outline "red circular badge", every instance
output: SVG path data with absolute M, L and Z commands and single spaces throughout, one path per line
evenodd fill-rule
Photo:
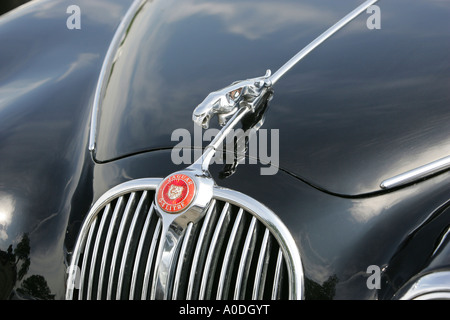
M 169 213 L 177 213 L 187 208 L 192 201 L 195 195 L 195 184 L 193 180 L 188 176 L 184 174 L 175 174 L 166 178 L 161 185 L 158 191 L 157 196 L 157 200 L 160 208 Z

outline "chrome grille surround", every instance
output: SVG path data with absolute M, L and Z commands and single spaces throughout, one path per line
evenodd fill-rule
M 273 212 L 255 200 L 239 192 L 214 186 L 212 199 L 201 221 L 187 223 L 185 230 L 177 230 L 181 235 L 179 241 L 173 237 L 154 201 L 156 189 L 163 179 L 155 178 L 131 180 L 109 190 L 93 205 L 83 224 L 72 255 L 67 284 L 66 299 L 118 299 L 184 299 L 188 300 L 205 299 L 303 299 L 303 270 L 298 249 L 289 231 Z M 166 255 L 170 257 L 169 262 L 164 262 Z

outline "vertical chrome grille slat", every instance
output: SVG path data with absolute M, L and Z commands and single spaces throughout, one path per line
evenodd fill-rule
M 199 262 L 203 260 L 201 256 L 205 254 L 205 251 L 203 247 L 205 236 L 208 231 L 211 227 L 210 223 L 213 211 L 216 209 L 216 200 L 213 200 L 208 209 L 197 241 L 191 267 L 189 279 L 187 287 L 186 301 L 187 300 L 193 299 L 194 283 L 197 273 L 201 274 L 200 272 L 203 268 L 198 268 Z
M 151 269 L 153 265 L 153 262 L 155 258 L 155 253 L 158 254 L 156 250 L 154 249 L 158 246 L 159 248 L 159 243 L 158 239 L 160 235 L 162 227 L 162 223 L 161 220 L 158 220 L 152 240 L 151 245 L 147 259 L 145 271 L 144 275 L 143 286 L 141 297 L 141 300 L 146 300 L 148 291 L 149 283 L 150 278 L 152 277 L 151 274 Z
M 226 203 L 222 211 L 216 226 L 208 253 L 202 278 L 200 288 L 199 300 L 203 300 L 207 294 L 206 289 L 207 291 L 208 280 L 211 278 L 209 273 L 213 262 L 213 256 L 215 252 L 217 242 L 220 241 L 219 236 L 220 233 L 227 214 L 228 213 L 229 203 Z
M 153 202 L 147 214 L 143 229 L 142 230 L 135 259 L 134 263 L 131 283 L 129 299 L 132 300 L 134 299 L 134 294 L 136 289 L 137 273 L 138 275 L 139 265 L 141 260 L 144 244 L 150 224 L 150 222 L 154 214 L 154 207 Z
M 124 279 L 124 275 L 127 259 L 131 244 L 132 239 L 136 225 L 136 223 L 140 215 L 145 200 L 148 192 L 144 191 L 141 196 L 137 207 L 134 213 L 128 232 L 126 240 L 120 265 L 118 283 L 116 298 L 119 299 L 121 298 L 122 290 Z
M 217 291 L 216 299 L 220 300 L 223 298 L 223 294 L 227 295 L 228 291 L 228 287 L 225 282 L 227 277 L 231 277 L 231 271 L 230 273 L 231 263 L 230 258 L 233 249 L 236 249 L 236 245 L 235 241 L 239 226 L 240 226 L 244 210 L 241 208 L 238 213 L 233 226 L 228 243 L 226 249 L 222 265 Z
M 253 289 L 252 300 L 260 300 L 263 298 L 263 294 L 265 282 L 265 273 L 267 265 L 268 255 L 268 250 L 267 250 L 269 242 L 269 236 L 270 234 L 268 229 L 265 229 L 264 237 L 262 243 L 259 255 L 255 277 Z
M 282 267 L 283 257 L 281 248 L 279 248 L 277 258 L 275 273 L 273 286 L 271 300 L 275 300 L 279 298 L 280 290 L 281 274 L 282 272 Z
M 119 213 L 123 205 L 123 197 L 120 197 L 118 200 L 113 212 L 113 215 L 110 222 L 105 242 L 105 246 L 102 257 L 101 264 L 99 279 L 98 290 L 97 297 L 102 297 L 103 282 L 104 280 L 105 274 L 106 262 L 108 255 L 109 248 L 111 241 L 115 224 Z
M 86 270 L 88 263 L 87 263 L 90 250 L 90 247 L 92 238 L 95 228 L 97 220 L 95 218 L 91 225 L 88 235 L 84 250 L 83 257 L 83 262 L 80 274 L 80 279 L 79 296 L 78 294 L 79 299 L 82 299 L 84 287 L 85 278 Z
M 187 223 L 183 230 L 169 226 L 163 212 L 156 208 L 155 195 L 159 179 L 147 179 L 152 182 L 149 188 L 132 187 L 128 189 L 114 188 L 118 193 L 107 193 L 94 205 L 83 224 L 73 253 L 66 298 L 71 299 L 209 299 L 298 299 L 303 291 L 303 274 L 298 252 L 286 229 L 273 219 L 273 213 L 253 200 L 235 192 L 222 189 L 218 190 L 206 210 L 205 214 L 199 221 Z M 79 287 L 68 287 L 77 279 L 70 278 L 78 267 L 80 271 Z
M 257 218 L 253 217 L 246 237 L 242 253 L 241 258 L 239 262 L 239 267 L 237 277 L 235 290 L 234 295 L 234 299 L 237 300 L 244 299 L 245 291 L 245 287 L 250 266 L 249 262 L 252 257 L 252 253 L 254 248 L 255 240 L 255 235 Z
M 174 280 L 173 290 L 172 295 L 172 299 L 176 300 L 178 295 L 178 291 L 180 284 L 181 273 L 182 273 L 185 254 L 187 249 L 187 247 L 191 234 L 193 226 L 193 223 L 189 223 L 185 233 L 180 251 L 178 258 L 177 267 Z
M 158 242 L 155 239 L 155 244 L 157 248 L 155 256 L 155 265 L 152 277 L 150 298 L 151 300 L 155 300 L 156 296 L 156 294 L 158 274 L 159 265 L 161 260 L 164 246 L 166 239 L 165 241 L 165 236 L 167 233 L 167 229 L 163 229 L 163 225 L 161 222 L 161 235 Z
M 108 203 L 103 212 L 100 223 L 96 238 L 94 245 L 93 256 L 92 254 L 90 269 L 88 285 L 87 298 L 89 301 L 92 297 L 93 285 L 95 268 L 98 257 L 98 251 L 102 235 L 103 235 L 103 230 L 104 228 L 111 209 L 111 205 L 112 204 Z
M 109 275 L 107 295 L 107 299 L 109 300 L 112 298 L 114 277 L 115 272 L 119 253 L 119 248 L 121 244 L 124 230 L 126 222 L 128 218 L 133 203 L 135 198 L 135 193 L 133 192 L 130 196 L 127 203 L 125 208 L 125 212 L 123 213 L 115 243 L 113 251 L 112 260 Z M 116 300 L 121 292 L 116 291 Z

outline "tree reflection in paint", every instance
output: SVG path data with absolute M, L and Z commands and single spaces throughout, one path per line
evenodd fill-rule
M 14 298 L 37 299 L 54 299 L 55 295 L 51 293 L 50 289 L 44 277 L 40 275 L 32 275 L 22 281 L 22 280 L 28 272 L 30 267 L 31 261 L 29 256 L 31 247 L 30 244 L 30 239 L 27 233 L 24 233 L 21 240 L 14 249 L 11 244 L 6 251 L 0 250 L 0 299 L 3 300 Z M 17 281 L 21 281 L 21 287 L 16 289 L 16 293 L 14 291 Z

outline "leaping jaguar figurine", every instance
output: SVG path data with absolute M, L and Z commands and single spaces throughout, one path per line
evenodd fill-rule
M 270 80 L 271 71 L 267 70 L 264 76 L 245 80 L 237 81 L 226 87 L 220 90 L 212 92 L 196 107 L 193 113 L 193 122 L 206 129 L 209 127 L 210 119 L 217 113 L 219 125 L 224 126 L 227 122 L 228 118 L 232 116 L 241 107 L 251 107 L 251 103 L 263 93 L 263 88 L 269 88 L 273 85 Z
M 379 0 L 367 0 L 352 11 L 324 32 L 295 55 L 282 66 L 272 75 L 268 69 L 265 76 L 236 82 L 221 90 L 210 93 L 202 103 L 198 105 L 193 114 L 193 121 L 204 128 L 208 129 L 210 119 L 217 113 L 220 125 L 223 126 L 227 123 L 227 119 L 238 111 L 239 107 L 252 107 L 252 103 L 263 93 L 264 89 L 272 89 L 273 85 L 287 72 L 292 68 L 307 55 L 325 41 L 372 5 Z

